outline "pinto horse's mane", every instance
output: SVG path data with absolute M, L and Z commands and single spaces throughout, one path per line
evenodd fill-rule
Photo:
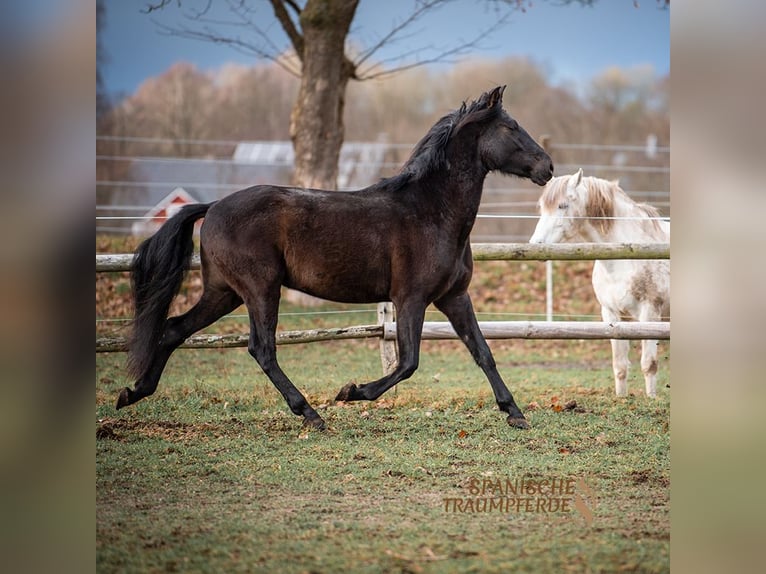
M 662 231 L 659 223 L 660 213 L 656 208 L 648 204 L 635 202 L 619 185 L 619 180 L 607 180 L 591 176 L 586 176 L 581 179 L 588 191 L 585 201 L 585 217 L 594 218 L 592 222 L 605 234 L 610 231 L 615 222 L 615 203 L 620 202 L 629 206 L 638 216 L 648 218 L 655 230 Z M 562 176 L 551 179 L 546 186 L 541 197 L 541 206 L 548 211 L 554 211 L 559 203 L 566 200 L 570 176 Z
M 487 120 L 502 113 L 502 105 L 498 102 L 493 105 L 489 103 L 490 91 L 469 104 L 463 103 L 461 107 L 444 116 L 436 122 L 424 137 L 418 143 L 398 174 L 384 179 L 368 188 L 368 190 L 383 189 L 390 191 L 397 191 L 409 183 L 420 179 L 433 172 L 444 168 L 447 163 L 446 151 L 451 138 L 466 124 Z

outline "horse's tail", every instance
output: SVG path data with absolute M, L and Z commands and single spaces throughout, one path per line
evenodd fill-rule
M 171 302 L 180 289 L 184 277 L 189 267 L 194 246 L 192 238 L 195 222 L 204 216 L 212 204 L 192 204 L 184 207 L 172 217 L 152 236 L 141 243 L 135 254 L 130 270 L 135 315 L 128 343 L 128 372 L 137 378 L 143 376 L 150 364 L 164 331 L 164 326 Z

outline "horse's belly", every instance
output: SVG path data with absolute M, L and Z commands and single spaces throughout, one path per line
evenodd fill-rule
M 596 296 L 600 304 L 625 319 L 638 319 L 642 309 L 652 311 L 656 314 L 665 316 L 669 313 L 670 286 L 669 266 L 667 262 L 615 262 L 607 264 L 601 261 L 596 261 L 593 271 L 593 285 Z
M 384 267 L 370 265 L 363 261 L 351 261 L 335 262 L 324 259 L 318 261 L 308 260 L 304 258 L 294 261 L 287 260 L 287 269 L 284 285 L 302 291 L 314 296 L 333 301 L 348 303 L 368 303 L 388 300 L 390 282 Z

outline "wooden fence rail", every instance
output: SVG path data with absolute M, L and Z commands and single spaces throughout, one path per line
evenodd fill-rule
M 621 243 L 599 244 L 583 243 L 561 244 L 497 243 L 474 243 L 472 246 L 473 258 L 478 261 L 493 260 L 539 261 L 550 260 L 584 260 L 607 259 L 670 259 L 670 247 L 668 243 L 645 244 Z M 111 272 L 128 271 L 134 254 L 96 254 L 96 272 Z M 191 269 L 199 269 L 200 263 L 199 255 L 195 254 L 192 259 Z
M 486 321 L 478 323 L 487 339 L 649 339 L 670 340 L 670 322 L 619 322 L 611 323 L 587 321 Z M 519 261 L 621 259 L 670 259 L 670 248 L 668 243 L 650 244 L 574 244 L 534 245 L 526 243 L 507 243 L 501 244 L 477 243 L 472 245 L 474 260 L 514 260 Z M 330 340 L 365 338 L 378 338 L 381 342 L 381 356 L 385 371 L 395 364 L 396 327 L 390 303 L 380 303 L 378 314 L 378 324 L 296 331 L 277 332 L 277 344 L 291 344 Z M 249 335 L 245 334 L 227 335 L 194 335 L 181 345 L 182 348 L 220 348 L 247 347 Z M 129 270 L 133 254 L 96 254 L 96 272 L 120 272 Z M 423 340 L 458 339 L 450 324 L 445 322 L 425 322 L 423 328 Z M 96 352 L 126 352 L 126 340 L 121 337 L 98 337 L 96 341 Z M 192 261 L 191 269 L 200 268 L 199 256 L 195 255 Z
M 613 323 L 577 321 L 488 321 L 479 323 L 481 329 L 487 339 L 649 339 L 666 340 L 670 338 L 670 322 L 617 322 Z M 277 345 L 304 343 L 320 341 L 367 338 L 381 338 L 386 341 L 396 341 L 396 322 L 388 322 L 381 325 L 370 325 L 277 332 Z M 181 348 L 224 348 L 247 347 L 249 334 L 233 334 L 225 335 L 193 335 L 182 344 Z M 425 322 L 423 328 L 423 340 L 441 340 L 458 338 L 450 324 L 445 322 Z M 96 352 L 126 352 L 126 340 L 121 337 L 101 337 L 96 340 Z

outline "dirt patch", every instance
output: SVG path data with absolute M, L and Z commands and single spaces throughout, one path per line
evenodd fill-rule
M 645 469 L 632 471 L 628 475 L 633 484 L 638 485 L 657 486 L 665 488 L 669 487 L 671 481 L 666 477 L 658 474 L 652 470 Z
M 113 440 L 122 441 L 126 440 L 133 434 L 143 438 L 160 438 L 170 441 L 185 441 L 203 438 L 215 438 L 240 433 L 245 428 L 245 424 L 234 417 L 225 423 L 188 423 L 173 421 L 148 421 L 111 419 L 105 418 L 97 421 L 96 436 L 97 440 Z

